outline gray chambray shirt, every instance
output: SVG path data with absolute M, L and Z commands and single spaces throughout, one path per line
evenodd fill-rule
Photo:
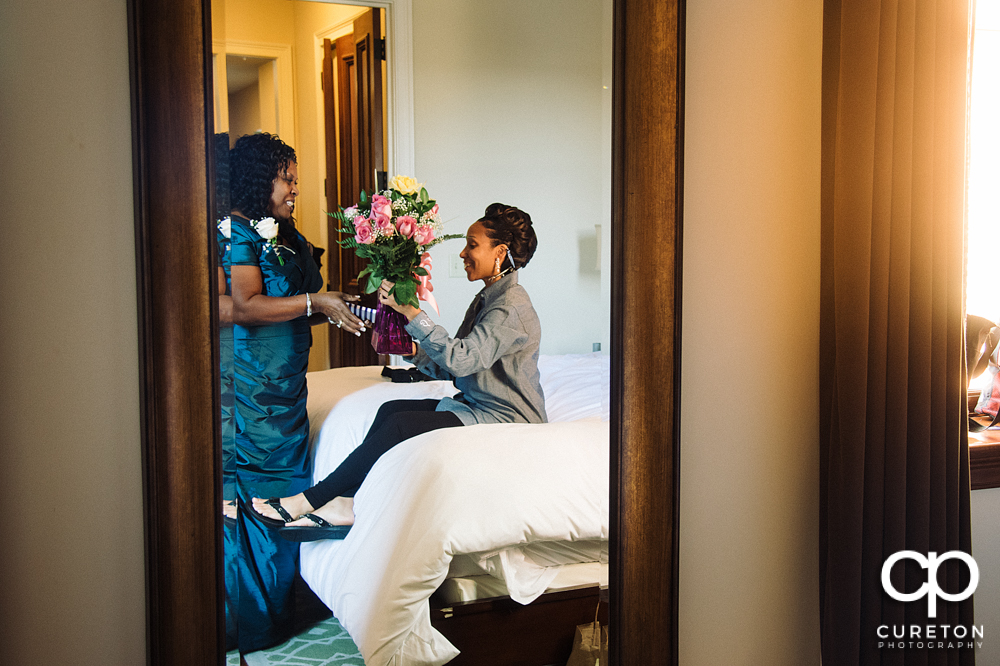
M 416 355 L 410 358 L 421 371 L 437 379 L 452 380 L 461 393 L 452 398 L 443 398 L 436 411 L 452 411 L 465 425 L 499 423 L 546 423 L 547 419 L 537 363 L 541 332 L 540 322 L 525 289 L 519 285 L 516 270 L 480 291 L 470 306 L 455 338 L 449 338 L 445 328 L 436 325 L 422 310 L 405 328 L 420 345 Z

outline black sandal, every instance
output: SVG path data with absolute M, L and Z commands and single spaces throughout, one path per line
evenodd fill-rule
M 351 529 L 351 525 L 333 525 L 318 515 L 311 513 L 306 513 L 299 517 L 308 519 L 314 523 L 316 527 L 296 526 L 283 526 L 279 531 L 280 536 L 288 541 L 299 542 L 308 542 L 325 539 L 344 539 Z
M 282 519 L 275 519 L 263 515 L 250 505 L 250 514 L 259 522 L 269 527 L 277 529 L 284 527 L 286 523 L 296 520 L 280 503 L 281 498 L 273 497 L 264 501 L 266 503 L 280 515 Z

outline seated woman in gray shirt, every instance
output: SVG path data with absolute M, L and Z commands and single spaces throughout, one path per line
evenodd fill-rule
M 260 521 L 281 528 L 282 537 L 297 541 L 344 537 L 354 521 L 353 496 L 378 458 L 398 443 L 431 430 L 477 424 L 504 423 L 543 423 L 547 420 L 537 364 L 541 331 L 539 320 L 525 289 L 518 284 L 518 271 L 532 259 L 537 243 L 530 216 L 517 208 L 495 203 L 468 229 L 466 245 L 461 254 L 469 281 L 482 280 L 486 286 L 474 298 L 454 339 L 416 307 L 398 304 L 389 293 L 393 284 L 385 281 L 379 290 L 379 300 L 407 317 L 407 330 L 420 346 L 411 360 L 426 374 L 438 379 L 451 379 L 461 392 L 453 398 L 438 400 L 397 400 L 383 404 L 364 440 L 333 473 L 301 494 L 288 498 L 253 499 L 253 507 Z

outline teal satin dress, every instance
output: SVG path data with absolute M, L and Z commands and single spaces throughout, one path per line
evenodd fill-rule
M 304 315 L 291 321 L 259 326 L 233 326 L 235 417 L 236 492 L 244 507 L 250 507 L 252 497 L 284 497 L 299 493 L 310 485 L 311 475 L 308 452 L 307 391 L 305 377 L 311 340 L 310 325 Z M 295 614 L 292 586 L 298 566 L 298 544 L 282 540 L 277 533 L 240 511 L 237 534 L 239 549 L 238 578 L 238 641 L 240 652 L 245 653 L 273 645 L 287 639 Z M 276 249 L 256 233 L 247 220 L 233 215 L 231 229 L 231 265 L 260 267 L 264 296 L 284 297 L 319 291 L 324 283 L 305 239 L 297 232 Z
M 221 325 L 220 331 L 221 425 L 223 481 L 223 499 L 227 502 L 236 498 L 235 421 L 235 395 L 234 384 L 233 329 L 231 325 Z M 238 570 L 239 554 L 237 522 L 226 519 L 224 523 L 224 551 L 226 602 L 226 641 L 227 651 L 237 648 L 238 622 Z M 218 265 L 224 269 L 225 294 L 231 297 L 231 263 L 230 240 L 220 227 L 217 234 Z

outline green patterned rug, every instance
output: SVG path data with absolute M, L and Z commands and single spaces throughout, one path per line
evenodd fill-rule
M 244 655 L 246 662 L 249 666 L 364 666 L 364 661 L 352 639 L 335 618 L 330 618 L 317 624 L 282 644 L 270 649 Z M 235 651 L 227 654 L 227 666 L 239 666 L 239 654 Z

